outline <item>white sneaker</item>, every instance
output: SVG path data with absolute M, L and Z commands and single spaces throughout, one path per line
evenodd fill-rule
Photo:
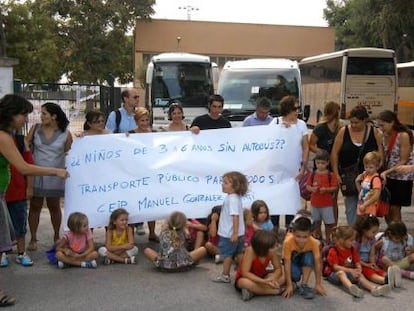
M 213 282 L 220 283 L 230 283 L 231 281 L 230 276 L 228 275 L 221 274 L 217 276 L 213 281 Z
M 385 296 L 391 292 L 391 286 L 388 284 L 384 285 L 378 286 L 371 291 L 371 293 L 374 297 Z
M 23 255 L 19 255 L 16 257 L 16 261 L 17 263 L 22 265 L 23 266 L 32 266 L 33 264 L 33 262 L 29 256 L 25 253 Z
M 398 266 L 394 265 L 395 266 L 392 266 L 395 275 L 394 280 L 394 288 L 398 288 L 401 287 L 402 283 L 402 279 L 401 272 L 400 268 Z
M 64 269 L 66 265 L 61 261 L 57 261 L 59 262 L 57 264 L 59 269 Z
M 6 267 L 10 264 L 9 263 L 8 257 L 6 253 L 2 253 L 0 261 L 0 267 Z
M 391 267 L 388 267 L 387 271 L 388 283 L 390 286 L 392 290 L 395 286 L 395 269 L 394 271 L 393 266 L 389 266 Z
M 218 264 L 222 263 L 223 261 L 223 259 L 221 258 L 219 254 L 218 254 L 216 255 L 215 256 L 215 263 Z
M 364 294 L 363 290 L 358 287 L 358 286 L 354 284 L 349 288 L 349 293 L 350 291 L 351 295 L 357 298 L 361 298 L 365 295 Z

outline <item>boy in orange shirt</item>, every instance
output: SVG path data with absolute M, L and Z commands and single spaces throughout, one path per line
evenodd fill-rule
M 284 265 L 286 284 L 286 289 L 283 294 L 284 298 L 289 298 L 294 293 L 294 283 L 302 281 L 298 288 L 301 296 L 306 299 L 313 299 L 315 295 L 315 291 L 321 295 L 326 295 L 326 291 L 322 284 L 322 269 L 320 249 L 320 242 L 311 236 L 312 227 L 312 223 L 309 217 L 298 214 L 294 219 L 292 223 L 292 232 L 287 233 L 286 237 L 283 244 L 282 255 Z M 312 271 L 315 271 L 315 289 L 310 288 L 308 285 L 309 278 Z

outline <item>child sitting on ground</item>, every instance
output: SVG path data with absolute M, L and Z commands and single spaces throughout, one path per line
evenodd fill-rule
M 360 259 L 361 259 L 362 273 L 367 279 L 377 284 L 390 284 L 391 288 L 397 287 L 401 287 L 401 272 L 398 266 L 393 265 L 388 267 L 387 272 L 376 265 L 376 242 L 375 236 L 379 229 L 379 221 L 377 217 L 373 215 L 363 215 L 358 217 L 354 227 L 357 233 L 355 245 L 359 253 Z
M 58 261 L 58 267 L 62 270 L 66 265 L 75 266 L 79 266 L 83 268 L 97 268 L 96 258 L 100 255 L 95 251 L 93 238 L 91 230 L 88 225 L 88 217 L 84 214 L 79 212 L 75 212 L 70 214 L 68 218 L 67 225 L 70 231 L 65 233 L 63 237 L 57 242 L 56 251 L 56 258 Z
M 378 260 L 378 265 L 384 269 L 394 265 L 398 266 L 400 268 L 402 277 L 414 280 L 414 272 L 409 270 L 410 266 L 414 263 L 414 252 L 413 237 L 409 234 L 408 234 L 406 225 L 402 222 L 391 222 L 384 233 L 379 235 L 377 247 L 380 249 Z
M 314 291 L 321 295 L 326 295 L 326 291 L 322 284 L 322 273 L 320 249 L 320 242 L 311 236 L 312 227 L 312 222 L 310 217 L 301 214 L 297 214 L 291 224 L 291 232 L 288 232 L 283 243 L 282 254 L 284 265 L 286 284 L 286 289 L 282 296 L 288 298 L 294 293 L 294 283 L 301 281 L 299 288 L 299 292 L 302 297 L 306 299 L 313 299 L 315 295 Z M 308 286 L 309 277 L 313 269 L 315 276 L 315 290 Z
M 358 287 L 358 283 L 364 288 L 370 291 L 372 295 L 376 297 L 380 296 L 384 296 L 391 291 L 390 285 L 378 285 L 366 279 L 362 272 L 361 262 L 357 251 L 353 244 L 356 237 L 356 231 L 350 226 L 340 226 L 334 230 L 333 237 L 336 242 L 334 246 L 330 248 L 327 257 L 328 266 L 324 272 L 327 277 L 328 281 L 335 285 L 343 285 L 353 297 L 362 298 L 364 294 L 363 290 Z
M 257 230 L 253 235 L 250 246 L 247 247 L 242 257 L 235 279 L 235 285 L 236 289 L 241 291 L 243 300 L 246 301 L 250 299 L 255 295 L 279 295 L 282 291 L 281 287 L 284 283 L 283 273 L 280 260 L 276 254 L 277 239 L 275 233 L 272 231 Z M 274 271 L 268 271 L 267 268 L 271 263 L 274 268 Z
M 138 249 L 134 242 L 134 237 L 133 228 L 128 225 L 128 212 L 122 208 L 112 211 L 109 221 L 108 227 L 106 233 L 105 246 L 99 248 L 98 252 L 104 259 L 104 264 L 108 265 L 114 262 L 129 264 L 136 264 L 136 256 L 138 253 Z
M 187 251 L 185 244 L 186 243 L 184 230 L 187 222 L 186 216 L 181 212 L 175 211 L 169 217 L 167 223 L 164 227 L 160 235 L 159 251 L 157 252 L 149 248 L 145 248 L 144 253 L 148 259 L 152 261 L 156 267 L 162 270 L 171 272 L 187 270 L 207 254 L 206 249 L 202 246 L 190 252 Z
M 251 210 L 247 208 L 246 207 L 243 211 L 243 216 L 245 224 L 244 246 L 244 250 L 245 249 L 250 245 L 251 241 L 252 238 L 256 230 L 255 226 L 254 225 L 253 216 Z
M 269 209 L 265 201 L 261 200 L 256 200 L 252 203 L 251 207 L 251 211 L 253 216 L 254 223 L 253 223 L 255 230 L 266 230 L 268 231 L 273 230 L 274 227 L 272 222 L 271 222 L 269 213 Z
M 205 238 L 204 240 L 205 233 L 207 230 L 207 226 L 196 219 L 191 219 L 187 221 L 186 228 L 186 233 L 187 241 L 186 246 L 189 251 L 191 251 L 200 247 L 205 243 Z
M 218 224 L 221 211 L 221 205 L 218 205 L 213 207 L 211 212 L 207 218 L 208 236 L 207 242 L 206 242 L 205 246 L 209 255 L 214 257 L 215 259 L 215 263 L 217 264 L 221 262 L 218 245 L 219 241 L 219 237 L 217 233 L 218 229 Z

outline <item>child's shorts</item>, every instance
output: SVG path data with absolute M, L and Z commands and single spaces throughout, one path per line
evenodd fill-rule
M 375 274 L 382 276 L 385 276 L 386 274 L 387 273 L 383 270 L 379 268 L 375 269 L 364 266 L 362 268 L 362 273 L 365 277 L 369 279 Z
M 338 277 L 337 276 L 337 272 L 332 272 L 327 278 L 327 280 L 331 283 L 335 285 L 340 285 L 342 284 Z M 356 283 L 357 281 L 353 276 L 351 272 L 345 272 L 345 273 L 347 277 L 351 282 L 352 283 Z
M 314 222 L 323 221 L 324 224 L 330 225 L 335 223 L 335 218 L 333 208 L 332 206 L 326 207 L 313 207 L 312 205 L 311 210 L 311 215 L 312 219 Z
M 291 262 L 291 277 L 294 282 L 296 282 L 300 281 L 302 273 L 302 267 L 306 266 L 309 267 L 314 267 L 314 257 L 312 252 L 299 253 L 295 252 L 296 253 L 292 253 Z
M 244 244 L 244 236 L 239 236 L 237 242 L 234 243 L 230 242 L 230 238 L 226 238 L 221 236 L 219 238 L 219 243 L 218 245 L 220 253 L 220 257 L 223 258 L 236 256 L 242 253 L 243 252 Z
M 21 200 L 23 201 L 19 201 L 9 202 L 7 204 L 8 210 L 13 224 L 16 236 L 17 237 L 24 237 L 27 232 L 27 200 Z

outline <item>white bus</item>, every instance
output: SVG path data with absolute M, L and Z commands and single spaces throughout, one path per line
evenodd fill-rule
M 414 127 L 414 61 L 410 62 L 397 64 L 398 78 L 398 117 L 401 122 L 406 125 L 413 129 Z
M 190 124 L 195 117 L 207 112 L 208 97 L 214 93 L 214 79 L 217 79 L 218 74 L 212 71 L 218 71 L 217 66 L 211 62 L 209 57 L 201 55 L 185 53 L 163 53 L 152 57 L 152 58 L 147 68 L 146 79 L 146 106 L 151 112 L 153 128 L 155 128 L 167 125 L 169 123 L 168 116 L 168 111 L 169 105 L 173 102 L 181 103 L 184 109 L 185 123 Z
M 221 72 L 218 87 L 218 93 L 224 97 L 224 105 L 223 116 L 229 119 L 233 126 L 240 126 L 244 118 L 255 111 L 255 103 L 258 97 L 266 97 L 272 101 L 272 107 L 270 113 L 274 116 L 279 116 L 279 102 L 281 98 L 287 95 L 292 95 L 298 97 L 301 104 L 301 79 L 299 69 L 297 62 L 287 59 L 248 59 L 250 60 L 229 61 L 225 64 Z
M 307 124 L 316 125 L 323 113 L 324 104 L 329 101 L 335 101 L 341 105 L 341 118 L 346 120 L 351 109 L 358 105 L 364 105 L 373 119 L 382 110 L 397 111 L 397 78 L 395 54 L 393 50 L 374 48 L 353 48 L 306 58 L 299 62 L 302 78 L 303 102 L 310 105 L 310 116 Z

